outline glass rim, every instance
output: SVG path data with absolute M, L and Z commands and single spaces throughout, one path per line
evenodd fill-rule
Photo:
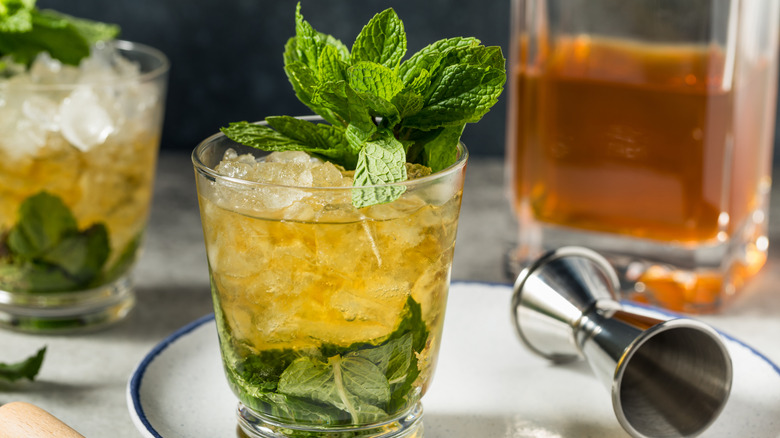
M 158 61 L 159 65 L 148 71 L 140 72 L 137 76 L 129 77 L 123 77 L 118 80 L 113 80 L 109 81 L 99 80 L 84 82 L 76 82 L 45 84 L 41 83 L 15 84 L 11 88 L 15 90 L 53 91 L 60 90 L 69 90 L 82 87 L 114 85 L 121 84 L 125 82 L 142 83 L 149 82 L 167 73 L 170 68 L 170 62 L 167 56 L 160 50 L 146 44 L 119 39 L 106 42 L 101 42 L 97 44 L 114 44 L 120 53 L 125 52 L 131 52 L 144 54 Z M 9 88 L 7 81 L 0 81 L 0 91 Z
M 459 140 L 458 144 L 459 156 L 455 162 L 446 168 L 439 171 L 423 177 L 391 183 L 383 184 L 360 186 L 334 187 L 310 186 L 298 186 L 254 181 L 222 175 L 202 162 L 198 154 L 213 144 L 216 140 L 227 137 L 224 133 L 218 132 L 201 141 L 193 150 L 191 158 L 196 171 L 211 179 L 224 181 L 248 187 L 270 187 L 313 191 L 318 190 L 345 190 L 403 186 L 407 187 L 420 185 L 441 179 L 459 171 L 466 166 L 469 155 L 466 145 Z M 311 115 L 296 117 L 303 120 L 314 121 L 324 121 L 321 116 Z M 265 125 L 264 121 L 252 122 Z M 271 152 L 253 148 L 252 149 L 262 152 Z M 236 143 L 241 146 L 252 147 Z

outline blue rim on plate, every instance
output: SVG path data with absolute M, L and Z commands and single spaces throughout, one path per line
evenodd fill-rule
M 201 326 L 214 320 L 214 314 L 210 313 L 182 327 L 174 332 L 154 347 L 137 366 L 133 372 L 131 378 L 128 383 L 128 397 L 134 411 L 149 433 L 156 438 L 165 438 L 156 431 L 149 421 L 140 401 L 140 387 L 144 376 L 149 366 L 157 356 L 161 353 L 178 339 Z
M 162 353 L 179 339 L 191 333 L 205 324 L 211 323 L 214 319 L 214 314 L 210 313 L 182 327 L 171 334 L 155 346 L 136 367 L 132 374 L 127 387 L 128 392 L 127 397 L 129 407 L 136 416 L 133 421 L 139 421 L 149 435 L 155 438 L 166 438 L 157 431 L 148 419 L 140 399 L 141 386 L 146 372 L 153 361 Z M 718 330 L 719 334 L 729 341 L 739 345 L 767 364 L 780 376 L 780 367 L 763 354 L 744 342 Z M 688 317 L 684 315 L 647 305 L 624 301 L 624 305 L 645 309 L 663 315 L 674 317 Z M 511 290 L 512 286 L 504 283 L 469 281 L 453 281 L 451 285 L 480 285 L 505 287 Z

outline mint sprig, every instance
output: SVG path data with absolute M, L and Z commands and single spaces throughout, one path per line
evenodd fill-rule
M 287 42 L 284 52 L 284 69 L 298 99 L 331 125 L 302 121 L 291 131 L 292 121 L 280 127 L 277 118 L 267 117 L 268 127 L 244 122 L 233 123 L 221 130 L 234 141 L 266 151 L 301 150 L 320 156 L 355 171 L 354 186 L 371 186 L 406 181 L 405 162 L 417 163 L 430 167 L 434 173 L 451 165 L 457 160 L 457 146 L 465 125 L 479 121 L 498 100 L 506 80 L 505 61 L 499 47 L 485 47 L 475 38 L 449 38 L 432 43 L 402 62 L 407 50 L 407 39 L 403 24 L 392 8 L 377 13 L 356 37 L 351 49 L 332 36 L 318 32 L 302 17 L 300 2 L 295 13 L 296 35 Z M 403 193 L 403 185 L 380 188 L 355 188 L 352 199 L 357 208 L 394 201 Z M 303 134 L 328 129 L 329 136 Z
M 35 0 L 0 0 L 0 57 L 11 56 L 17 63 L 30 64 L 40 52 L 48 52 L 52 58 L 59 60 L 65 64 L 76 65 L 90 53 L 90 46 L 99 41 L 115 39 L 119 33 L 119 26 L 73 17 L 50 10 L 39 10 L 35 5 Z

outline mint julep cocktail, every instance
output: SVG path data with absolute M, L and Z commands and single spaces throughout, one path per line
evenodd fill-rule
M 331 36 L 319 33 L 304 19 L 298 5 L 295 34 L 284 50 L 285 70 L 298 98 L 320 116 L 301 118 L 285 116 L 267 117 L 263 123 L 235 122 L 199 145 L 193 154 L 222 357 L 228 382 L 239 400 L 239 423 L 246 434 L 261 437 L 422 437 L 420 400 L 431 380 L 440 343 L 468 151 L 459 140 L 465 124 L 478 121 L 496 101 L 505 83 L 504 59 L 499 48 L 483 46 L 474 38 L 455 38 L 437 41 L 405 60 L 406 38 L 402 22 L 391 8 L 374 16 L 349 48 Z
M 116 40 L 119 30 L 116 26 L 88 21 L 36 8 L 33 1 L 0 0 L 0 154 L 0 167 L 0 326 L 29 331 L 62 331 L 107 324 L 123 317 L 135 302 L 128 275 L 141 244 L 150 205 L 153 180 L 161 130 L 168 62 L 163 54 L 147 46 Z

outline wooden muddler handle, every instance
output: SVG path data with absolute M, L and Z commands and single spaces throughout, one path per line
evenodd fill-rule
M 83 436 L 46 411 L 34 405 L 23 402 L 13 402 L 0 406 L 0 438 L 41 438 L 45 437 L 72 438 L 84 438 Z

